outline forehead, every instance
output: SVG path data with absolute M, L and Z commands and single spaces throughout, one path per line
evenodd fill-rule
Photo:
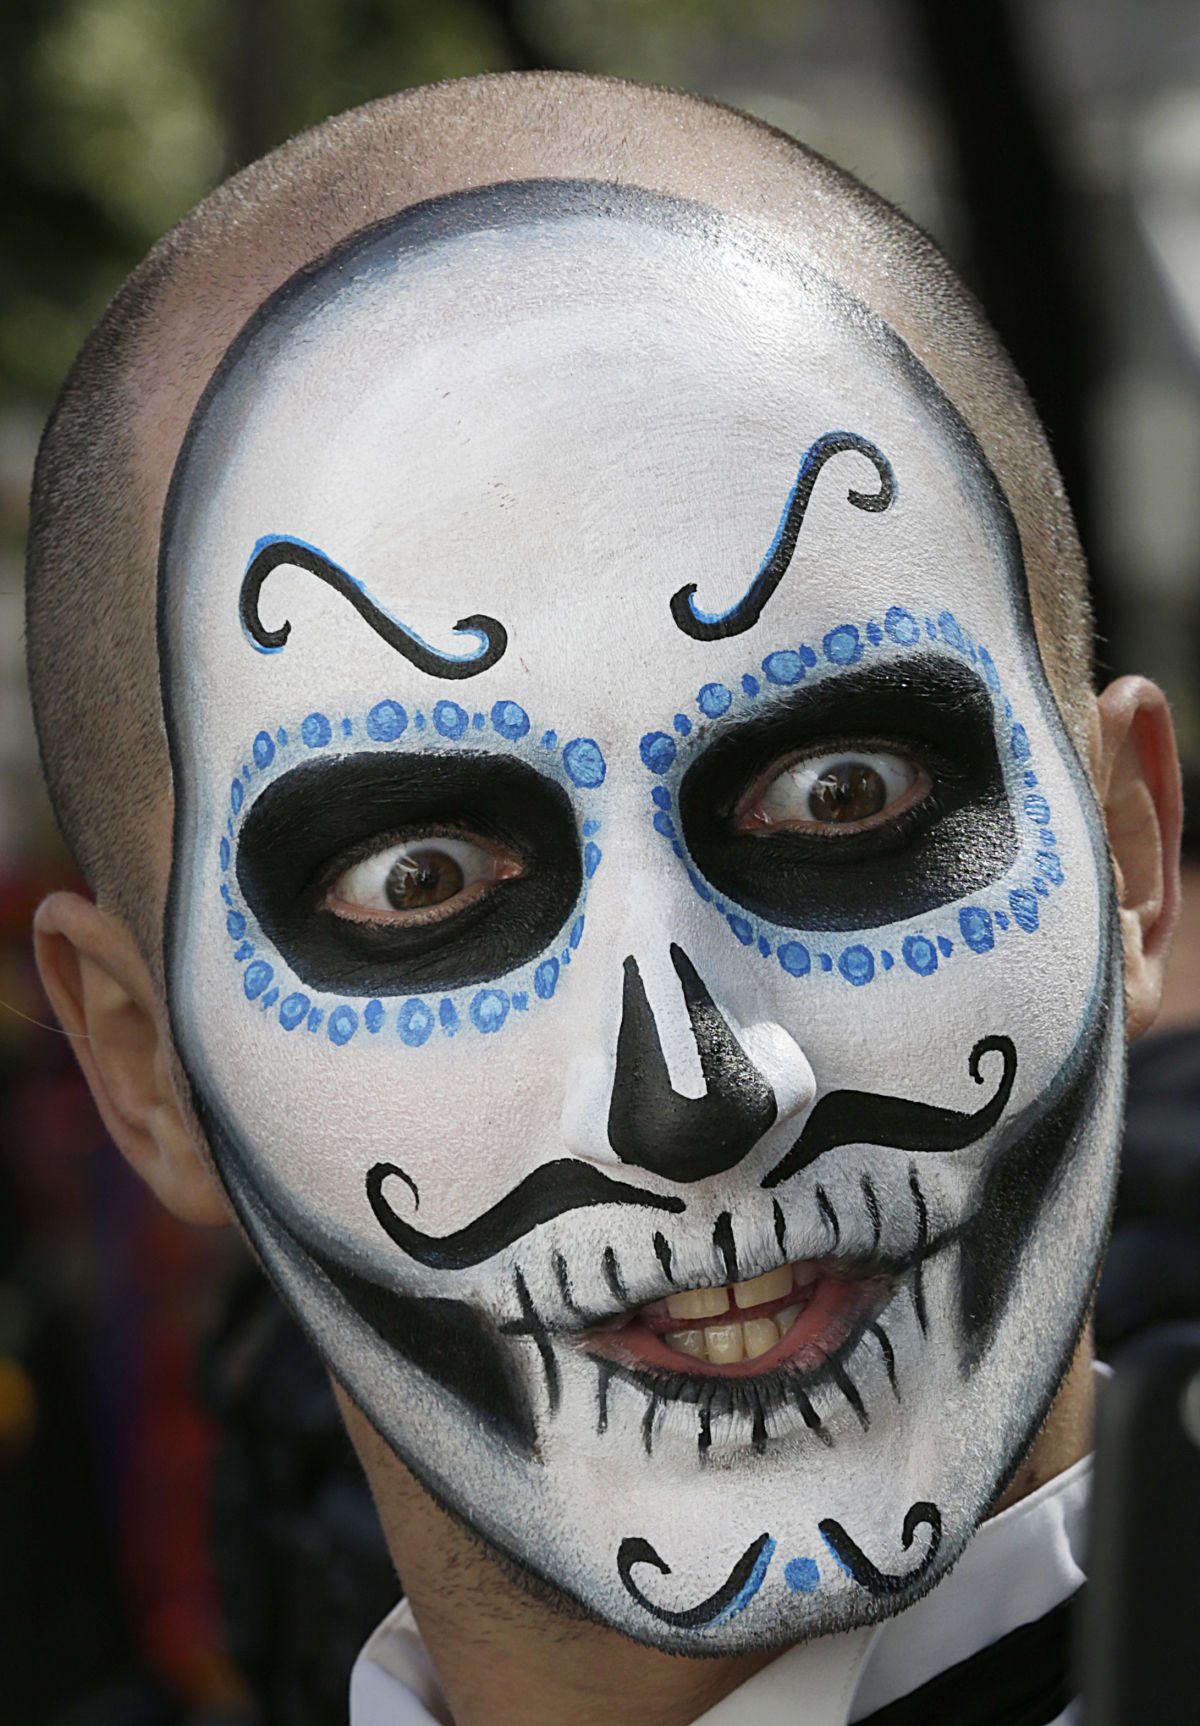
M 177 469 L 164 537 L 166 619 L 175 639 L 201 643 L 256 700 L 313 676 L 329 684 L 412 673 L 311 577 L 281 568 L 261 602 L 265 623 L 292 622 L 290 646 L 270 664 L 246 650 L 235 597 L 249 558 L 264 535 L 282 535 L 317 548 L 423 639 L 451 650 L 455 621 L 478 611 L 501 619 L 510 639 L 506 678 L 529 672 L 552 700 L 591 688 L 599 699 L 659 665 L 664 643 L 707 675 L 731 650 L 687 641 L 670 623 L 669 597 L 689 581 L 709 612 L 735 604 L 770 546 L 806 448 L 830 430 L 850 430 L 881 448 L 896 473 L 896 500 L 884 515 L 847 508 L 847 488 L 879 485 L 865 458 L 844 453 L 814 492 L 799 547 L 771 612 L 786 640 L 791 624 L 819 630 L 887 606 L 887 594 L 969 591 L 980 629 L 1022 623 L 1027 604 L 1014 531 L 989 470 L 957 413 L 896 334 L 777 239 L 687 204 L 626 188 L 547 184 L 493 189 L 405 213 L 295 280 L 260 311 L 209 387 Z M 330 642 L 351 635 L 352 662 L 334 665 Z

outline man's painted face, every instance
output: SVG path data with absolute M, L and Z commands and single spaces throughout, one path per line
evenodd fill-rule
M 178 810 L 167 949 L 173 1026 L 222 1175 L 265 1262 L 353 1398 L 434 1493 L 486 1539 L 629 1635 L 670 1649 L 736 1651 L 872 1619 L 924 1592 L 958 1554 L 1043 1417 L 1071 1354 L 1101 1248 L 1118 1130 L 1121 1028 L 1104 839 L 1037 657 L 1017 536 L 1003 493 L 956 412 L 894 332 L 765 238 L 647 193 L 551 183 L 465 195 L 410 211 L 298 277 L 259 312 L 209 388 L 179 462 L 164 530 L 160 631 Z

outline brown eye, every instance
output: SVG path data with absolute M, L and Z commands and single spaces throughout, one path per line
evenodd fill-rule
M 786 830 L 797 831 L 832 827 L 851 828 L 891 819 L 920 800 L 932 786 L 928 771 L 909 758 L 884 750 L 842 751 L 810 755 L 775 768 L 760 777 L 744 799 L 735 817 L 735 827 L 740 831 Z
M 873 767 L 863 761 L 846 761 L 829 768 L 817 778 L 809 795 L 809 811 L 814 820 L 827 823 L 860 821 L 876 814 L 887 805 L 888 789 L 881 774 Z
M 389 904 L 399 911 L 413 910 L 439 904 L 454 897 L 464 886 L 463 871 L 458 862 L 445 851 L 422 849 L 404 853 L 396 862 L 387 876 L 384 889 Z
M 408 841 L 393 842 L 341 872 L 325 896 L 325 907 L 345 918 L 395 924 L 435 920 L 455 913 L 482 896 L 498 883 L 525 873 L 519 858 L 487 841 L 425 833 Z

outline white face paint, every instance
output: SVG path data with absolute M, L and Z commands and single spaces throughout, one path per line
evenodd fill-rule
M 1121 1026 L 1106 850 L 1035 650 L 1015 528 L 995 480 L 954 409 L 890 330 L 760 235 L 637 191 L 548 185 L 466 195 L 413 211 L 347 247 L 267 303 L 214 379 L 181 455 L 163 535 L 161 638 L 178 810 L 168 947 L 172 1023 L 223 1174 L 264 1260 L 355 1400 L 437 1495 L 489 1541 L 630 1635 L 671 1649 L 738 1650 L 873 1619 L 923 1592 L 958 1554 L 1044 1415 L 1073 1347 L 1101 1249 L 1118 1131 Z

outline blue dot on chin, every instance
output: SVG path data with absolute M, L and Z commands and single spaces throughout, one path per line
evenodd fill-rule
M 923 976 L 931 975 L 937 970 L 939 962 L 938 950 L 932 941 L 922 935 L 913 935 L 905 938 L 902 943 L 902 956 L 908 968 L 918 975 Z
M 400 1006 L 397 1016 L 397 1032 L 403 1042 L 410 1047 L 419 1047 L 427 1041 L 434 1028 L 434 1016 L 427 1004 L 420 999 L 410 998 Z
M 247 966 L 243 976 L 243 988 L 247 999 L 255 1000 L 267 987 L 273 978 L 273 967 L 264 960 L 255 960 Z
M 986 908 L 975 906 L 961 908 L 958 915 L 959 926 L 964 941 L 971 950 L 980 953 L 992 950 L 995 943 L 995 938 L 991 914 Z
M 231 804 L 234 815 L 238 814 L 242 807 L 244 799 L 244 792 L 241 778 L 232 780 L 230 796 Z
M 515 741 L 527 734 L 530 728 L 530 721 L 526 712 L 516 702 L 505 700 L 495 702 L 491 710 L 491 722 L 494 730 L 508 741 Z
M 747 673 L 742 676 L 741 685 L 746 696 L 753 698 L 758 695 L 760 686 L 757 679 L 752 675 Z
M 256 766 L 261 770 L 269 766 L 275 755 L 275 745 L 269 734 L 265 730 L 259 732 L 253 742 L 252 751 Z
M 219 849 L 220 863 L 222 870 L 228 870 L 231 855 L 229 842 L 226 837 L 222 837 Z
M 548 1000 L 552 998 L 556 990 L 559 974 L 559 964 L 556 958 L 550 957 L 540 963 L 536 968 L 534 974 L 534 990 L 539 999 Z
M 723 684 L 714 682 L 704 685 L 698 693 L 697 704 L 703 714 L 709 718 L 717 718 L 729 710 L 733 699 L 732 692 Z
M 477 992 L 470 1005 L 469 1012 L 471 1020 L 478 1031 L 485 1034 L 497 1032 L 503 1025 L 508 1015 L 510 1005 L 508 995 L 503 991 L 495 989 L 485 989 Z
M 746 919 L 729 912 L 726 919 L 730 928 L 740 943 L 747 946 L 753 941 L 754 933 L 751 925 Z
M 823 640 L 823 649 L 828 662 L 839 665 L 848 665 L 856 663 L 862 657 L 863 647 L 857 627 L 851 624 L 844 624 L 837 627 L 827 633 Z
M 651 800 L 660 809 L 669 809 L 671 804 L 671 795 L 668 789 L 662 786 L 654 786 L 651 792 Z
M 448 1036 L 453 1037 L 459 1028 L 459 1016 L 454 1001 L 444 998 L 439 1005 L 438 1016 L 439 1023 L 444 1033 Z
M 780 965 L 787 973 L 795 977 L 802 977 L 808 974 L 811 968 L 811 959 L 808 949 L 800 942 L 790 941 L 780 945 L 777 951 L 777 957 Z
M 447 699 L 441 699 L 434 705 L 433 716 L 434 727 L 439 734 L 453 740 L 460 739 L 468 728 L 470 721 L 466 711 L 456 703 Z
M 600 748 L 592 738 L 575 738 L 563 746 L 563 763 L 569 778 L 580 788 L 592 789 L 603 784 L 606 774 L 606 764 Z
M 811 1558 L 803 1557 L 789 1560 L 784 1569 L 785 1582 L 793 1592 L 806 1594 L 814 1592 L 820 1587 L 820 1572 L 817 1563 Z
M 374 705 L 367 714 L 366 725 L 368 736 L 375 742 L 391 742 L 400 736 L 407 727 L 408 720 L 405 708 L 397 701 L 386 699 Z
M 798 652 L 788 649 L 783 649 L 768 654 L 762 661 L 762 668 L 768 681 L 778 686 L 789 686 L 797 683 L 805 677 L 806 671 L 805 665 Z
M 691 721 L 688 716 L 682 713 L 677 713 L 674 718 L 673 724 L 676 731 L 680 736 L 685 736 L 689 735 L 692 729 Z
M 894 604 L 885 614 L 883 627 L 888 638 L 898 645 L 909 646 L 914 644 L 920 639 L 920 628 L 913 614 L 903 607 Z
M 374 1034 L 379 1032 L 384 1022 L 385 1014 L 382 1004 L 379 1000 L 373 999 L 367 1003 L 363 1010 L 363 1019 L 369 1033 Z
M 643 735 L 639 745 L 639 754 L 644 765 L 651 773 L 662 774 L 668 772 L 675 760 L 676 748 L 674 740 L 666 733 L 658 731 Z
M 329 1039 L 337 1046 L 343 1046 L 351 1039 L 358 1029 L 359 1019 L 358 1012 L 347 1004 L 341 1003 L 331 1011 L 328 1018 L 327 1029 Z
M 584 931 L 584 915 L 580 913 L 572 927 L 569 937 L 569 948 L 576 949 L 579 945 Z
M 302 993 L 293 993 L 284 998 L 279 1007 L 279 1019 L 284 1030 L 292 1031 L 308 1016 L 311 1004 L 309 997 Z
M 853 945 L 842 952 L 838 959 L 838 970 L 847 981 L 856 986 L 861 986 L 871 981 L 875 973 L 875 964 L 873 955 L 869 949 L 862 945 Z
M 303 721 L 301 727 L 302 742 L 309 748 L 321 748 L 327 746 L 332 738 L 332 728 L 328 718 L 324 713 L 313 711 Z
M 594 876 L 602 857 L 601 848 L 593 841 L 588 841 L 585 845 L 583 855 L 585 874 L 588 878 Z

